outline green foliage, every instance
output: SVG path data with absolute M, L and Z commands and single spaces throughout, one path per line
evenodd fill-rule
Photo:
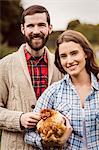
M 20 32 L 21 34 L 20 29 L 20 22 L 21 12 L 24 10 L 19 6 L 20 4 L 20 0 L 14 0 L 16 1 L 12 0 L 14 1 L 10 0 L 1 0 L 0 3 L 0 26 L 1 30 L 0 31 L 2 35 L 2 40 L 0 40 L 1 43 L 9 42 L 7 43 L 12 46 L 14 45 L 15 46 L 20 44 L 20 42 L 18 38 L 20 37 L 21 40 L 22 36 L 21 38 L 22 34 L 21 36 Z
M 74 20 L 72 21 L 68 24 L 67 29 L 73 29 L 77 27 L 80 23 L 80 21 L 78 20 Z
M 81 24 L 79 25 L 74 29 L 82 33 L 87 37 L 90 42 L 95 44 L 98 43 L 99 43 L 99 26 L 97 25 L 91 25 L 85 24 Z
M 17 48 L 12 47 L 8 47 L 8 45 L 6 44 L 2 45 L 0 45 L 0 59 L 7 55 L 12 53 L 18 50 L 17 49 Z
M 48 40 L 46 45 L 47 45 L 49 49 L 53 52 L 55 50 L 56 44 L 56 40 L 58 37 L 63 31 L 53 31 L 53 33 L 49 36 L 49 40 Z
M 83 24 L 79 22 L 81 21 L 75 20 L 73 21 L 72 21 L 68 24 L 67 29 L 70 29 L 78 31 L 85 35 L 92 44 L 99 44 L 99 24 L 97 25 L 87 24 Z
M 71 24 L 71 22 L 76 24 L 75 28 L 72 28 L 72 30 L 75 30 L 80 32 L 84 35 L 85 35 L 92 45 L 98 45 L 98 49 L 96 50 L 99 50 L 99 25 L 84 24 L 82 24 L 78 21 L 73 21 L 75 22 L 71 21 L 69 24 Z M 50 36 L 48 42 L 47 41 L 47 46 L 51 49 L 52 53 L 55 49 L 56 47 L 56 40 L 58 37 L 63 31 L 54 31 Z M 70 26 L 68 24 L 68 28 L 68 30 Z M 74 27 L 73 25 L 72 27 Z
M 23 37 L 20 30 L 20 26 L 21 14 L 24 8 L 20 7 L 20 0 L 1 0 L 0 3 L 1 8 L 0 19 L 0 26 L 1 30 L 0 37 L 0 43 L 3 44 L 7 42 L 9 46 L 19 46 L 21 45 L 23 41 Z M 68 23 L 67 28 L 68 29 L 76 30 L 82 32 L 88 39 L 91 43 L 99 44 L 99 24 L 97 25 L 83 24 L 77 19 L 75 20 L 73 20 Z M 56 42 L 57 36 L 63 32 L 61 31 L 55 31 L 50 35 L 49 40 L 47 43 L 47 46 L 51 49 L 55 49 Z

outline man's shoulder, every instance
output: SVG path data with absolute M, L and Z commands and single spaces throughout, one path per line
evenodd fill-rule
M 23 45 L 22 45 L 18 48 L 20 49 L 16 49 L 18 50 L 6 56 L 1 59 L 0 58 L 0 63 L 4 63 L 9 62 L 16 58 L 17 56 L 18 58 L 18 56 L 20 52 L 19 52 L 23 47 Z
M 17 54 L 17 52 L 13 52 L 13 53 L 8 55 L 4 57 L 0 60 L 0 63 L 3 63 L 6 62 L 4 63 L 8 62 L 12 61 L 12 60 Z

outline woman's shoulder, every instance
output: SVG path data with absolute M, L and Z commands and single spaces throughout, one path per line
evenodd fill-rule
M 46 91 L 47 95 L 51 93 L 54 94 L 52 93 L 56 93 L 56 95 L 58 91 L 64 87 L 64 78 L 62 78 L 62 79 L 53 83 L 46 89 L 44 93 L 45 93 Z
M 91 79 L 92 85 L 95 89 L 99 90 L 99 80 L 92 72 L 91 75 Z

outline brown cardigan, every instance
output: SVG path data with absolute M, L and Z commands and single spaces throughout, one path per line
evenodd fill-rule
M 31 79 L 28 71 L 27 64 L 25 57 L 23 48 L 24 44 L 19 48 L 19 50 L 18 51 L 0 60 L 0 129 L 2 129 L 1 148 L 1 150 L 33 150 L 33 147 L 24 143 L 24 131 L 21 130 L 19 120 L 20 116 L 23 112 L 27 112 L 32 111 L 32 105 L 35 105 L 36 101 L 36 97 L 34 91 L 31 81 Z M 48 49 L 45 47 L 46 50 L 48 55 L 48 77 L 49 77 L 48 81 L 48 85 L 52 84 L 55 81 L 57 81 L 62 78 L 62 75 L 61 74 L 55 66 L 54 63 L 54 55 L 50 53 Z

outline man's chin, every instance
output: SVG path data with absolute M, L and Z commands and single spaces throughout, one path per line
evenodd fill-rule
M 41 48 L 32 48 L 33 50 L 37 52 L 38 50 L 39 52 Z
M 42 49 L 44 46 L 37 46 L 39 47 L 30 45 L 31 49 L 35 50 L 33 51 L 38 51 Z

